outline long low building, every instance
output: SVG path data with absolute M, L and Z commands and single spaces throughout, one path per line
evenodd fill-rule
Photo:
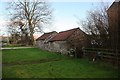
M 78 28 L 73 28 L 75 29 L 66 30 L 68 31 L 63 31 L 58 33 L 55 31 L 47 33 L 45 33 L 36 40 L 36 45 L 38 48 L 54 52 L 59 52 L 64 54 L 68 54 L 68 52 L 72 49 L 76 50 L 76 49 L 80 48 L 78 49 L 83 49 L 81 48 L 87 46 L 87 34 L 83 32 L 83 31 Z

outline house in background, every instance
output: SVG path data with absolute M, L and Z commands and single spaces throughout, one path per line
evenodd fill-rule
M 107 12 L 108 14 L 109 30 L 110 36 L 111 45 L 111 48 L 115 50 L 118 49 L 116 50 L 120 50 L 120 1 L 116 0 L 115 1 L 114 3 L 113 1 L 113 3 L 109 8 Z
M 63 53 L 64 54 L 68 54 L 69 50 L 72 49 L 76 50 L 80 49 L 81 51 L 82 47 L 88 46 L 87 45 L 87 34 L 83 32 L 83 31 L 78 28 L 76 28 L 69 30 L 60 32 L 56 34 L 53 36 L 51 37 L 53 38 L 47 37 L 50 36 L 50 32 L 48 36 L 48 33 L 43 34 L 42 36 L 37 39 L 37 44 L 36 45 L 40 48 L 50 51 Z M 44 45 L 44 49 L 42 46 Z M 43 37 L 45 39 L 42 39 Z M 78 52 L 80 52 L 79 50 Z M 42 43 L 41 41 L 42 40 Z M 44 44 L 43 43 L 44 41 Z M 45 48 L 46 47 L 48 48 Z
M 0 46 L 4 46 L 9 44 L 9 36 L 0 36 Z

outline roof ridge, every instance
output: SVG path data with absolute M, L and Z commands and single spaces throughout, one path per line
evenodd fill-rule
M 77 29 L 79 29 L 79 27 L 77 28 L 75 28 L 63 31 L 59 32 L 60 33 L 69 31 Z
M 52 32 L 47 32 L 43 34 L 47 34 L 52 33 L 57 31 L 50 31 Z

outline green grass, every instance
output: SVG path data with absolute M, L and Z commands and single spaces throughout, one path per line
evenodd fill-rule
M 109 64 L 104 63 L 102 62 L 98 63 L 89 61 L 86 59 L 81 59 L 69 58 L 65 56 L 58 54 L 57 54 L 50 52 L 45 51 L 34 48 L 30 49 L 26 49 L 12 50 L 7 50 L 3 51 L 3 63 L 7 62 L 8 63 L 16 62 L 20 61 L 21 62 L 25 61 L 29 61 L 45 59 L 51 60 L 52 59 L 62 59 L 58 61 L 53 61 L 41 63 L 35 64 L 34 63 L 23 65 L 17 65 L 7 66 L 3 66 L 3 78 L 117 78 L 118 76 L 117 69 L 116 69 Z
M 49 59 L 54 58 L 60 58 L 65 57 L 60 55 L 61 54 L 56 54 L 54 53 L 41 50 L 40 50 L 36 48 L 31 48 L 29 49 L 23 49 L 9 50 L 5 50 L 1 51 L 3 52 L 2 58 L 3 56 L 3 63 L 16 62 L 27 61 L 34 60 L 47 59 L 51 58 Z

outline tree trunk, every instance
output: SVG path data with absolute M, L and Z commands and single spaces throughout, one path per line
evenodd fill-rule
M 30 39 L 30 44 L 32 45 L 36 44 L 34 42 L 34 38 L 33 33 L 34 35 L 33 30 L 34 30 L 31 23 L 31 20 L 29 20 L 29 24 L 30 34 L 31 41 Z
M 32 32 L 30 33 L 31 43 L 30 41 L 31 45 L 35 45 L 34 41 L 34 37 Z

